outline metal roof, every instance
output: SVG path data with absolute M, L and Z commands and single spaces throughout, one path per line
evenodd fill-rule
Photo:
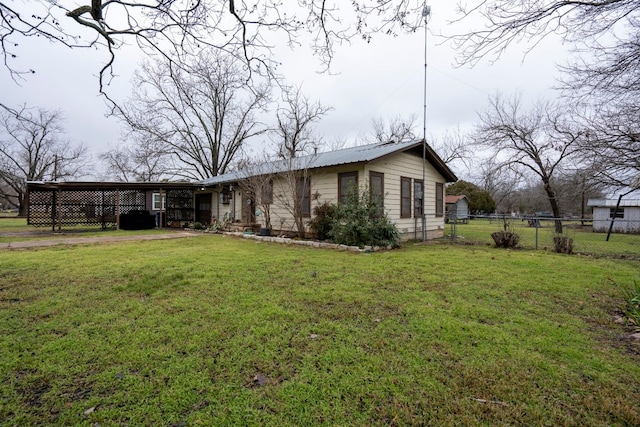
M 190 182 L 120 182 L 70 181 L 28 181 L 26 186 L 30 189 L 38 189 L 42 190 L 47 189 L 76 190 L 145 190 L 168 189 L 189 189 L 199 187 L 201 184 Z
M 618 201 L 616 197 L 615 199 L 588 199 L 588 207 L 606 207 L 615 208 Z M 640 199 L 628 199 L 622 198 L 619 207 L 640 207 Z
M 261 164 L 252 169 L 236 171 L 203 180 L 199 183 L 204 186 L 211 186 L 235 182 L 249 176 L 283 172 L 290 170 L 312 169 L 358 163 L 366 163 L 399 152 L 413 151 L 421 157 L 422 153 L 422 140 L 413 141 L 377 143 L 310 155 L 287 160 L 282 160 Z M 443 176 L 449 182 L 458 181 L 456 176 L 428 144 L 426 144 L 426 158 Z

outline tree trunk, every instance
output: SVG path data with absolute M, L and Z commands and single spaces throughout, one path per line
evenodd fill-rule
M 302 213 L 302 209 L 301 205 L 302 203 L 298 200 L 296 200 L 296 205 L 294 209 L 295 212 L 294 217 L 295 225 L 296 223 L 297 234 L 299 238 L 305 238 L 304 219 Z
M 28 213 L 28 207 L 24 199 L 22 199 L 20 200 L 19 209 L 19 214 L 18 212 L 19 217 L 26 217 Z
M 568 237 L 555 236 L 554 239 L 554 249 L 556 253 L 562 253 L 569 254 L 573 253 L 573 239 Z
M 553 215 L 554 219 L 555 227 L 555 233 L 562 234 L 563 230 L 562 222 L 560 218 L 560 207 L 554 191 L 548 179 L 544 181 L 544 188 L 549 200 Z

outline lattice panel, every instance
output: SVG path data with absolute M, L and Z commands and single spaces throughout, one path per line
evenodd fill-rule
M 170 227 L 180 227 L 187 226 L 190 222 L 194 221 L 194 191 L 187 189 L 172 189 L 166 191 L 166 224 Z
M 41 191 L 29 191 L 29 200 L 28 223 L 36 227 L 43 226 L 52 226 L 52 222 L 55 215 L 55 210 L 53 207 L 56 203 L 56 192 L 51 190 L 45 190 Z
M 54 227 L 58 225 L 62 226 L 79 225 L 100 225 L 104 227 L 116 225 L 116 214 L 117 192 L 113 190 L 64 190 L 59 193 L 55 190 L 32 190 L 29 194 L 29 210 L 28 223 L 35 226 L 47 226 Z M 133 210 L 146 210 L 145 192 L 137 190 L 125 190 L 119 192 L 120 202 L 120 215 Z
M 144 191 L 138 190 L 120 190 L 120 213 L 122 214 L 127 213 L 133 210 L 147 210 L 146 201 L 146 195 Z

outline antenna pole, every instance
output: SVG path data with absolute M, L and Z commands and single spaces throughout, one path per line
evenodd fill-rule
M 425 192 L 426 184 L 426 129 L 427 107 L 427 24 L 431 9 L 425 2 L 422 13 L 422 17 L 424 18 L 424 71 L 423 94 L 423 142 L 422 181 L 422 227 L 422 240 L 427 241 L 426 218 L 426 196 Z

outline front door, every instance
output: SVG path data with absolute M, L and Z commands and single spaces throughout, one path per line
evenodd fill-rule
M 251 194 L 247 192 L 243 192 L 242 207 L 242 216 L 241 221 L 246 224 L 251 224 L 255 223 L 255 203 L 254 198 Z
M 212 193 L 205 193 L 203 194 L 196 194 L 196 222 L 200 222 L 201 224 L 206 226 L 210 225 L 212 212 L 211 211 L 211 207 Z

